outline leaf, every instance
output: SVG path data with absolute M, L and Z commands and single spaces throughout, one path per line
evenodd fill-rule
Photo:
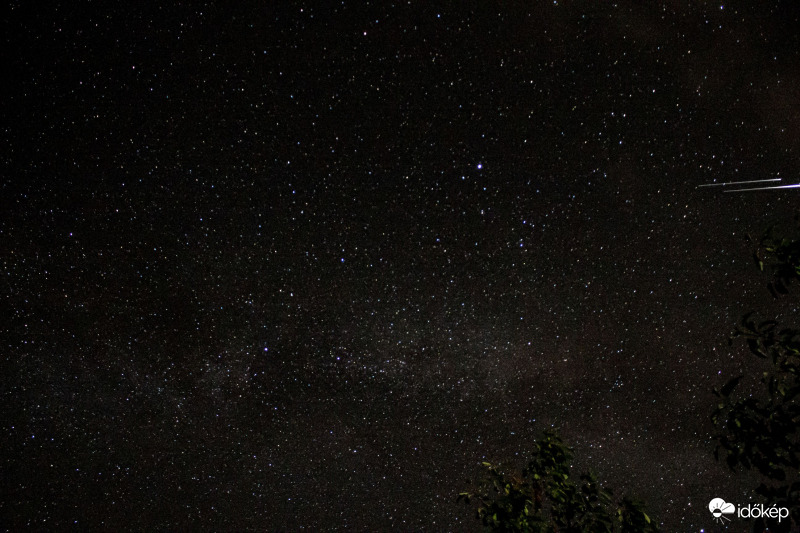
M 758 326 L 758 330 L 762 332 L 768 332 L 774 330 L 775 326 L 777 325 L 777 321 L 773 320 L 762 321 Z
M 736 456 L 732 454 L 730 454 L 726 457 L 726 461 L 728 465 L 733 470 L 738 463 L 738 460 Z
M 730 380 L 724 385 L 720 391 L 721 395 L 726 398 L 730 396 L 731 393 L 738 384 L 743 377 L 743 374 L 737 377 Z
M 748 339 L 747 342 L 749 348 L 752 353 L 758 356 L 763 358 L 764 356 L 761 350 L 757 339 Z
M 759 255 L 757 251 L 753 253 L 753 259 L 755 263 L 759 268 L 759 270 L 763 272 L 764 268 L 764 264 L 763 261 Z

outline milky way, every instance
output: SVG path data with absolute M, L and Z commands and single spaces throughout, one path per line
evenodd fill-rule
M 799 204 L 796 188 L 728 195 L 729 183 L 782 178 L 781 186 L 794 183 L 800 146 L 798 9 L 788 1 L 755 6 L 550 2 L 450 7 L 426 3 L 372 4 L 342 2 L 320 6 L 291 3 L 143 7 L 127 3 L 47 8 L 12 2 L 5 24 L 8 91 L 4 112 L 0 224 L 4 314 L 2 510 L 10 529 L 237 529 L 478 530 L 479 522 L 455 497 L 489 460 L 520 468 L 533 439 L 554 426 L 575 449 L 575 469 L 594 469 L 602 483 L 643 498 L 668 532 L 712 528 L 709 500 L 748 501 L 753 480 L 713 461 L 712 389 L 752 364 L 744 348 L 726 341 L 742 314 L 753 309 L 767 318 L 797 318 L 797 299 L 772 300 L 746 238 L 790 217 Z

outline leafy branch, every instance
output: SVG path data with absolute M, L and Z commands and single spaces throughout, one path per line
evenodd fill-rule
M 457 499 L 468 504 L 477 500 L 477 518 L 492 531 L 504 532 L 559 533 L 595 532 L 600 533 L 646 533 L 658 531 L 658 527 L 645 511 L 644 505 L 633 499 L 623 498 L 615 508 L 611 491 L 601 489 L 595 476 L 590 473 L 584 473 L 576 480 L 571 479 L 568 465 L 572 458 L 572 452 L 554 432 L 545 432 L 542 438 L 534 444 L 531 459 L 521 475 L 506 475 L 498 467 L 487 462 L 482 463 L 487 470 L 487 475 L 475 492 L 462 492 Z
M 776 235 L 776 224 L 772 224 L 760 238 L 753 256 L 755 263 L 761 271 L 770 270 L 773 278 L 768 283 L 768 289 L 775 298 L 780 294 L 785 295 L 789 292 L 788 288 L 791 283 L 800 280 L 800 238 L 793 238 Z M 800 213 L 794 218 L 797 226 L 795 231 L 800 233 Z
M 754 522 L 753 531 L 789 531 L 791 525 L 800 523 L 800 509 L 795 505 L 800 499 L 800 329 L 780 328 L 775 320 L 756 322 L 751 313 L 744 316 L 730 341 L 738 338 L 744 340 L 750 352 L 766 362 L 768 368 L 760 378 L 761 386 L 750 392 L 743 392 L 740 384 L 744 376 L 733 377 L 719 390 L 713 390 L 719 401 L 712 415 L 712 420 L 717 428 L 715 456 L 718 460 L 724 460 L 733 471 L 740 466 L 749 470 L 755 469 L 764 479 L 754 491 L 765 498 L 767 504 L 790 508 L 792 521 L 776 522 L 772 519 L 759 518 Z M 800 279 L 800 239 L 775 238 L 774 225 L 764 234 L 754 255 L 757 265 L 761 271 L 768 269 L 773 273 L 768 288 L 773 297 L 789 294 L 789 284 Z M 796 217 L 799 227 L 800 217 Z

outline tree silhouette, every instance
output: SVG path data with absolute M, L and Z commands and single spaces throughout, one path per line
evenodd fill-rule
M 763 372 L 759 384 L 751 390 L 741 390 L 742 375 L 731 378 L 720 390 L 713 390 L 719 401 L 711 417 L 717 428 L 715 457 L 726 462 L 733 471 L 740 466 L 749 470 L 755 469 L 763 478 L 755 492 L 765 499 L 765 505 L 790 508 L 791 521 L 759 518 L 754 524 L 753 531 L 790 531 L 793 524 L 800 524 L 800 507 L 796 506 L 800 498 L 800 329 L 779 327 L 774 320 L 756 322 L 751 313 L 746 315 L 730 340 L 743 339 L 751 353 L 766 362 L 767 370 Z M 773 275 L 767 286 L 774 297 L 788 295 L 790 285 L 800 279 L 800 239 L 777 238 L 772 227 L 761 239 L 754 255 L 758 266 L 763 271 L 768 268 Z
M 469 505 L 474 501 L 478 502 L 477 518 L 492 531 L 501 532 L 557 533 L 613 533 L 645 533 L 658 531 L 657 524 L 646 514 L 644 505 L 636 500 L 625 498 L 615 505 L 611 490 L 602 490 L 592 473 L 583 473 L 577 482 L 569 475 L 569 464 L 572 458 L 572 452 L 554 432 L 545 432 L 542 438 L 534 444 L 530 461 L 520 475 L 506 475 L 491 463 L 482 463 L 487 469 L 487 475 L 475 492 L 463 492 L 457 497 Z
M 769 270 L 773 277 L 768 283 L 768 289 L 774 297 L 788 294 L 790 284 L 800 280 L 800 234 L 800 211 L 794 218 L 795 227 L 791 231 L 795 233 L 794 238 L 785 235 L 780 235 L 781 231 L 777 229 L 777 224 L 771 225 L 758 241 L 753 257 L 757 265 L 761 271 Z

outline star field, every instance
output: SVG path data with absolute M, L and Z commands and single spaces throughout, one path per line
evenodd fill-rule
M 530 442 L 555 426 L 575 451 L 577 469 L 593 469 L 602 483 L 645 499 L 665 531 L 698 531 L 713 525 L 706 504 L 715 497 L 747 502 L 753 480 L 713 461 L 712 389 L 752 364 L 743 346 L 728 347 L 727 337 L 747 310 L 796 321 L 797 299 L 771 300 L 745 237 L 791 216 L 799 206 L 797 189 L 735 194 L 701 184 L 776 178 L 796 184 L 800 146 L 800 11 L 790 2 L 726 4 L 634 3 L 344 3 L 177 3 L 159 7 L 90 2 L 44 7 L 12 1 L 4 18 L 6 80 L 0 190 L 0 273 L 3 279 L 2 377 L 2 521 L 12 529 L 409 530 L 480 530 L 471 510 L 454 500 L 484 460 L 522 467 Z

